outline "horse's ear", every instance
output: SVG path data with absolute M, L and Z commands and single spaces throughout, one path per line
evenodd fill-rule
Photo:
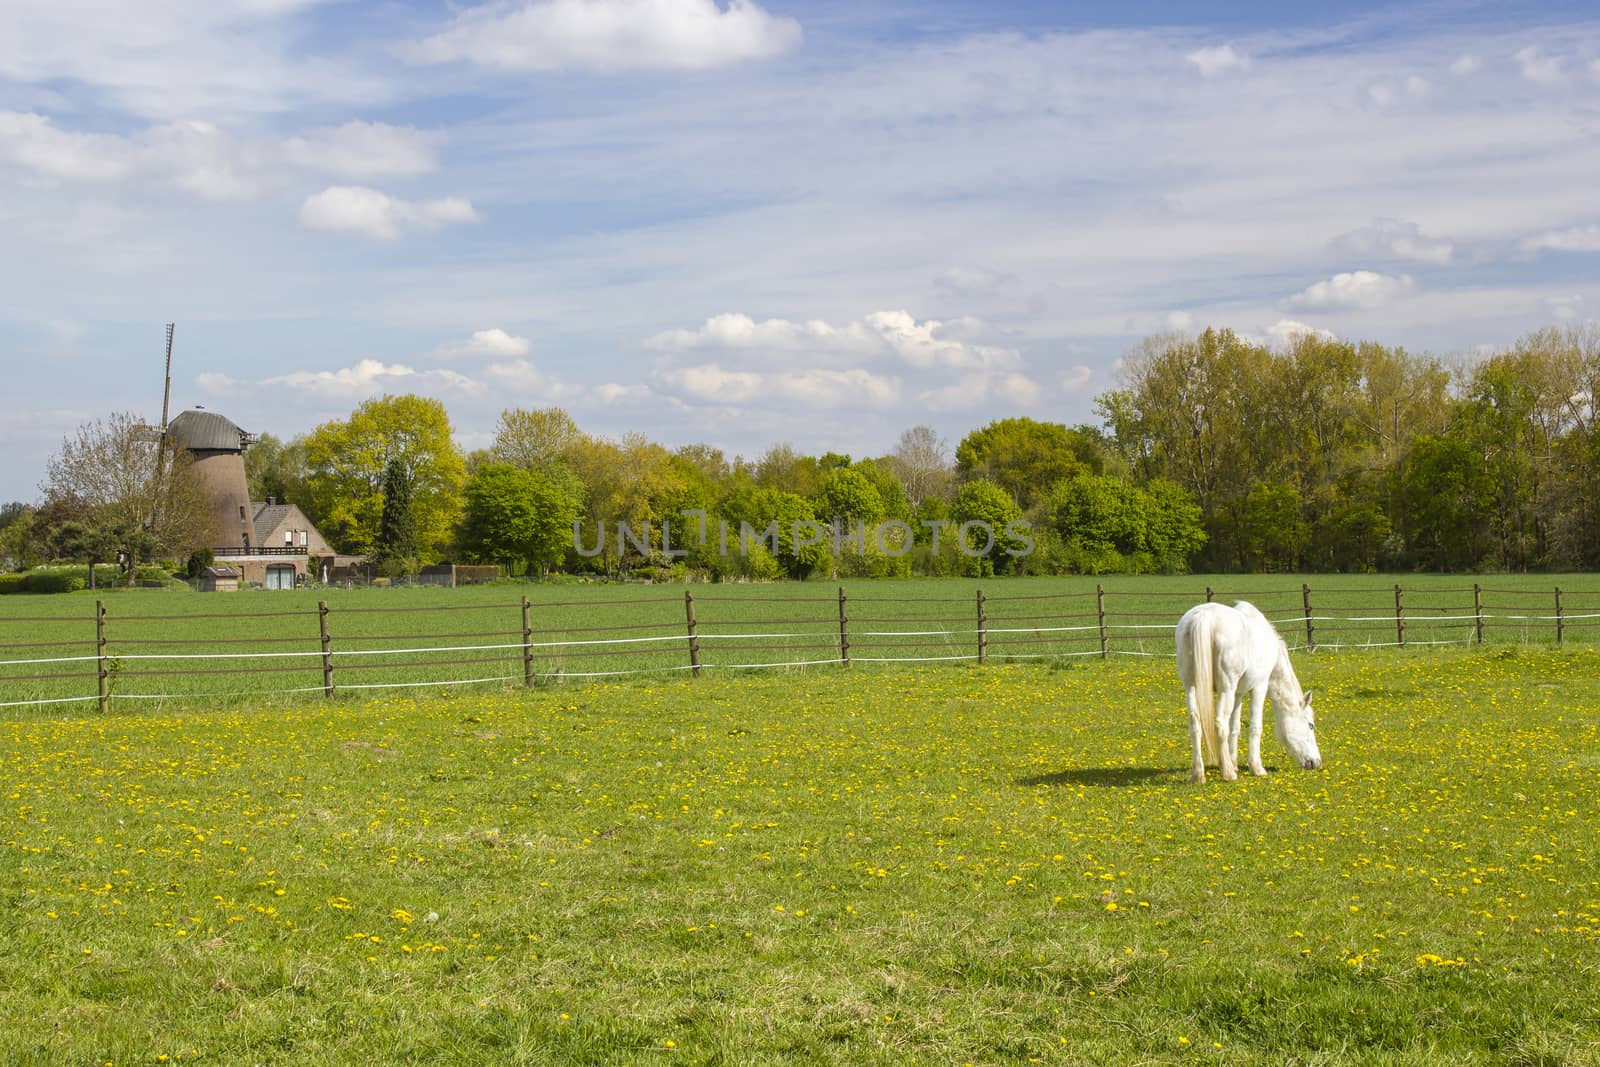
M 1304 691 L 1304 704 L 1309 707 L 1312 701 L 1313 691 L 1314 690 L 1308 689 Z

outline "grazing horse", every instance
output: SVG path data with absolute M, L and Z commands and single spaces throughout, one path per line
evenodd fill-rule
M 1216 763 L 1223 781 L 1237 779 L 1237 753 L 1243 692 L 1252 694 L 1248 757 L 1251 774 L 1265 776 L 1260 750 L 1264 701 L 1270 696 L 1274 706 L 1278 738 L 1303 769 L 1318 769 L 1322 763 L 1315 736 L 1310 690 L 1303 692 L 1291 664 L 1285 643 L 1269 621 L 1254 606 L 1241 601 L 1234 607 L 1208 602 L 1187 610 L 1176 628 L 1178 672 L 1186 693 L 1192 754 L 1192 781 L 1205 782 L 1205 761 Z M 1211 701 L 1214 693 L 1216 702 L 1213 716 Z

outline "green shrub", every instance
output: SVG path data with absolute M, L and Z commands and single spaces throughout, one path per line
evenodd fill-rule
M 26 578 L 26 574 L 18 573 L 11 573 L 7 574 L 0 574 L 0 595 L 12 594 L 23 591 Z
M 81 573 L 73 573 L 57 570 L 36 570 L 23 575 L 23 591 L 37 593 L 67 593 L 86 589 L 86 577 Z

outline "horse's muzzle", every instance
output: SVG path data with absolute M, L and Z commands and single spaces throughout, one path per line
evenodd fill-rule
M 1315 770 L 1320 769 L 1322 765 L 1320 759 L 1308 759 L 1303 762 L 1303 769 L 1310 770 Z

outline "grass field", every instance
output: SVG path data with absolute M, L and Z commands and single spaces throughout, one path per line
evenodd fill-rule
M 293 701 L 324 687 L 318 601 L 327 601 L 335 689 L 361 699 L 375 687 L 430 683 L 520 684 L 529 667 L 538 682 L 612 676 L 613 672 L 676 672 L 688 668 L 685 592 L 695 597 L 701 663 L 708 672 L 740 671 L 748 664 L 815 662 L 840 662 L 838 584 L 812 582 L 759 585 L 660 586 L 573 584 L 500 585 L 453 590 L 426 588 L 196 594 L 185 591 L 106 591 L 106 662 L 114 700 L 266 698 L 274 693 Z M 977 592 L 986 594 L 985 655 L 988 660 L 1071 659 L 1101 655 L 1098 585 L 1103 587 L 1107 646 L 1113 655 L 1170 655 L 1171 627 L 1182 610 L 1212 591 L 1217 599 L 1250 598 L 1277 621 L 1292 645 L 1325 648 L 1398 643 L 1394 584 L 1404 582 L 1401 615 L 1407 644 L 1474 642 L 1481 613 L 1487 644 L 1555 641 L 1555 588 L 1563 588 L 1563 639 L 1578 644 L 1600 636 L 1600 575 L 1486 576 L 1475 598 L 1471 578 L 1422 576 L 1270 576 L 936 580 L 845 583 L 849 656 L 858 664 L 894 658 L 957 663 L 978 654 Z M 34 700 L 91 701 L 97 693 L 95 595 L 0 596 L 0 706 Z M 522 596 L 529 598 L 530 663 L 523 662 Z M 1306 633 L 1303 585 L 1310 585 L 1314 632 Z
M 107 716 L 71 710 L 1 724 L 0 891 L 0 1059 L 9 1064 L 240 1063 L 1053 1063 L 1600 1064 L 1600 863 L 1594 836 L 1600 787 L 1600 651 L 1511 645 L 1297 655 L 1300 677 L 1316 689 L 1324 771 L 1299 772 L 1269 739 L 1268 779 L 1189 785 L 1181 701 L 1168 657 L 684 676 L 534 689 L 201 707 L 127 705 Z

